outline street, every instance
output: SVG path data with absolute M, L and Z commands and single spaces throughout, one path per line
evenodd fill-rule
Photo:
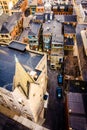
M 64 109 L 64 105 L 65 107 L 63 100 L 59 101 L 56 99 L 56 87 L 58 86 L 57 82 L 57 78 L 58 72 L 57 70 L 51 70 L 49 66 L 49 62 L 48 65 L 48 87 L 49 97 L 49 101 L 46 117 L 46 122 L 45 120 L 44 126 L 50 129 L 51 130 L 65 130 L 65 116 L 64 116 L 65 114 Z
M 65 124 L 66 126 L 65 111 L 65 105 L 63 101 L 58 101 L 56 98 L 56 87 L 58 86 L 57 82 L 57 78 L 58 72 L 57 70 L 52 70 L 51 71 L 50 66 L 48 61 L 48 86 L 49 98 L 49 102 L 46 116 L 46 120 L 43 126 L 44 126 L 50 129 L 51 130 L 66 130 Z M 78 24 L 76 30 L 76 36 L 78 48 L 80 60 L 81 67 L 83 76 L 84 81 L 85 80 L 87 80 L 87 59 L 84 55 L 84 53 L 82 41 L 80 31 L 86 27 L 86 25 L 84 24 Z

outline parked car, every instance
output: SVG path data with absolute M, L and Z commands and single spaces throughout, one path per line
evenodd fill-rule
M 58 99 L 62 99 L 63 97 L 63 92 L 61 87 L 57 87 L 56 90 L 56 98 Z
M 60 85 L 58 86 L 63 85 L 63 75 L 62 74 L 58 74 L 57 79 L 58 85 Z

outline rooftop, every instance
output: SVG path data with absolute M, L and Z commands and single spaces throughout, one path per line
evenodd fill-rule
M 18 50 L 21 49 L 23 50 L 24 49 L 24 45 L 18 44 L 18 43 L 13 41 L 13 42 L 10 43 L 14 45 L 11 45 L 10 46 L 15 46 L 11 48 L 9 48 L 9 46 L 0 46 L 0 86 L 5 88 L 9 90 L 12 90 L 13 78 L 15 74 L 15 56 L 17 57 L 19 61 L 26 71 L 26 72 L 30 72 L 31 70 L 35 70 L 35 68 L 41 59 L 42 59 L 43 55 L 36 53 L 31 52 L 26 50 L 22 52 L 23 51 Z M 15 45 L 13 44 L 17 44 Z M 16 49 L 17 47 L 17 51 Z
M 0 17 L 0 31 L 1 29 L 2 25 L 6 20 L 7 22 L 7 20 L 9 16 L 9 15 L 3 13 Z
M 16 41 L 12 41 L 9 45 L 8 47 L 14 49 L 24 52 L 26 49 L 26 44 L 21 44 L 20 42 Z
M 65 15 L 64 17 L 64 21 L 67 22 L 77 22 L 77 16 L 75 15 Z
M 41 24 L 39 23 L 33 23 L 33 21 L 30 25 L 29 32 L 28 30 L 28 35 L 34 35 L 38 36 L 39 31 L 41 27 Z
M 63 35 L 58 35 L 60 36 L 53 35 L 52 38 L 52 44 L 55 44 L 62 43 L 63 45 L 64 41 Z
M 77 80 L 78 81 L 72 80 L 71 79 L 70 84 L 69 90 L 70 92 L 83 93 L 87 93 L 87 81 L 83 81 Z
M 75 1 L 77 5 L 81 4 L 81 1 L 83 0 L 77 0 Z
M 64 15 L 55 15 L 55 19 L 58 21 L 62 22 L 63 24 L 64 20 Z
M 29 5 L 32 6 L 37 6 L 37 0 L 29 0 Z
M 18 40 L 22 42 L 23 40 L 23 38 L 28 38 L 28 36 L 29 28 L 25 29 L 24 29 L 20 36 Z
M 43 34 L 47 34 L 51 35 L 52 34 L 57 36 L 62 34 L 62 23 L 59 22 L 55 20 L 50 21 L 48 20 L 47 22 L 43 23 Z
M 12 10 L 15 10 L 13 9 L 18 10 L 20 9 L 20 7 L 21 3 L 25 0 L 18 0 L 18 2 L 13 6 Z
M 21 14 L 23 13 L 20 12 L 15 12 L 17 13 L 13 13 L 13 15 L 9 16 L 7 20 L 4 22 L 0 31 L 0 33 L 7 33 L 11 31 L 12 31 L 13 27 L 17 24 L 17 21 L 21 18 Z
M 81 4 L 83 8 L 87 8 L 87 1 L 85 0 L 80 2 L 82 3 Z
M 64 43 L 64 45 L 74 45 L 74 41 L 73 38 L 65 38 Z
M 70 91 L 68 95 L 67 93 L 68 103 L 68 107 L 70 112 L 69 115 L 68 120 L 69 118 L 69 125 L 72 129 L 79 130 L 85 130 L 87 127 L 87 114 L 85 110 L 86 107 L 87 109 L 87 105 L 83 103 L 85 103 L 85 102 L 83 98 L 83 95 L 80 93 L 71 93 Z M 85 95 L 85 98 L 87 98 L 87 94 L 83 94 Z M 87 104 L 87 101 L 86 102 Z
M 75 34 L 76 32 L 75 27 L 70 24 L 64 24 L 64 34 L 68 34 L 72 33 Z
M 44 14 L 42 13 L 35 13 L 35 17 L 34 15 L 35 20 L 42 20 L 43 23 L 44 19 Z

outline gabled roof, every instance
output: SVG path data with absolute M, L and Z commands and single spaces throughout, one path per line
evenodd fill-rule
M 29 0 L 29 5 L 32 6 L 37 6 L 37 0 Z
M 6 33 L 11 32 L 14 27 L 17 23 L 20 18 L 21 18 L 21 14 L 23 13 L 20 12 L 15 12 L 17 13 L 13 13 L 13 15 L 9 16 L 6 22 L 3 23 L 0 33 Z
M 35 36 L 35 33 L 30 30 L 29 29 L 28 35 Z
M 9 16 L 9 15 L 3 13 L 0 17 L 0 31 L 1 29 L 1 28 L 4 22 L 6 22 Z
M 7 23 L 5 22 L 2 26 L 1 31 L 0 29 L 0 33 L 9 33 L 9 31 L 6 26 Z
M 32 23 L 34 22 L 30 23 L 30 28 L 28 34 L 29 35 L 33 35 L 36 36 L 34 35 L 38 36 L 39 31 L 41 27 L 41 24 L 39 23 Z

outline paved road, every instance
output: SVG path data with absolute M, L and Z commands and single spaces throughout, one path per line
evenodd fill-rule
M 82 32 L 80 31 L 87 27 L 87 24 L 78 24 L 76 30 L 76 35 L 78 48 L 80 59 L 81 66 L 83 77 L 83 79 L 87 81 L 87 57 L 85 55 L 83 47 L 83 44 L 80 32 Z
M 64 105 L 63 101 L 58 101 L 56 98 L 56 87 L 58 86 L 57 83 L 57 77 L 58 71 L 50 70 L 49 65 L 48 66 L 48 77 L 49 77 L 48 81 L 48 85 L 49 99 L 49 103 L 46 117 L 46 121 L 44 125 L 46 127 L 52 130 L 65 130 L 65 124 L 64 109 Z

